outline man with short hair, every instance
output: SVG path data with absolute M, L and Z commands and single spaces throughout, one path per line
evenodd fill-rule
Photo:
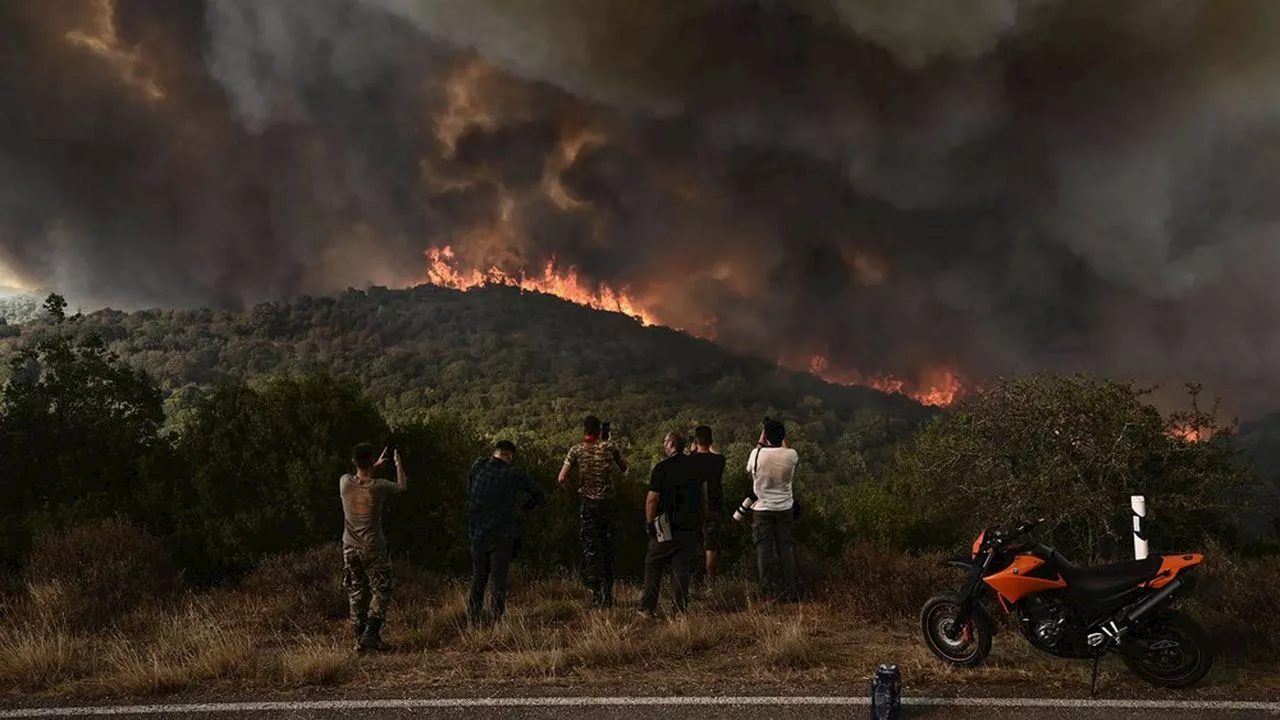
M 613 603 L 614 574 L 613 569 L 613 545 L 617 522 L 616 493 L 614 482 L 615 470 L 627 472 L 627 464 L 620 452 L 608 438 L 601 437 L 601 422 L 598 417 L 591 415 L 583 419 L 584 440 L 569 449 L 558 479 L 561 486 L 568 487 L 569 471 L 577 467 L 581 500 L 580 513 L 580 541 L 582 549 L 582 581 L 592 593 L 591 605 L 595 608 L 611 607 Z
M 747 468 L 753 479 L 753 491 L 758 499 L 752 509 L 753 521 L 753 539 L 757 553 L 757 562 L 761 585 L 766 598 L 787 602 L 796 600 L 794 547 L 792 538 L 794 497 L 793 492 L 793 481 L 798 462 L 798 453 L 787 445 L 785 427 L 781 421 L 766 419 L 757 447 L 748 457 Z
M 705 571 L 707 580 L 713 580 L 717 573 L 718 547 L 718 534 L 723 494 L 723 475 L 726 468 L 726 457 L 714 450 L 712 430 L 709 426 L 701 425 L 694 430 L 695 447 L 689 456 L 707 494 L 706 520 L 703 525 L 702 532 L 703 547 L 705 555 Z
M 391 649 L 382 640 L 380 632 L 384 623 L 394 583 L 382 520 L 386 497 L 407 491 L 407 480 L 398 449 L 392 453 L 397 477 L 396 483 L 372 477 L 373 470 L 387 462 L 387 449 L 377 456 L 375 446 L 369 443 L 360 443 L 351 451 L 356 473 L 341 475 L 339 487 L 344 516 L 343 548 L 344 574 L 343 585 L 348 588 L 349 609 L 358 651 Z
M 496 443 L 491 457 L 477 459 L 471 468 L 468 485 L 469 534 L 473 572 L 468 605 L 468 618 L 472 624 L 480 623 L 486 586 L 492 577 L 491 617 L 499 621 L 505 613 L 509 565 L 515 556 L 521 533 L 516 504 L 517 496 L 522 492 L 530 496 L 521 507 L 526 512 L 540 502 L 545 492 L 525 472 L 513 466 L 517 448 L 510 441 L 502 440 Z
M 645 565 L 644 589 L 639 614 L 646 619 L 651 618 L 657 609 L 662 575 L 669 569 L 674 571 L 676 613 L 684 613 L 688 607 L 690 578 L 699 529 L 704 521 L 707 504 L 707 490 L 700 477 L 692 457 L 684 454 L 685 438 L 678 432 L 669 432 L 664 439 L 665 459 L 657 463 L 652 471 L 645 507 L 646 521 L 650 539 Z M 660 516 L 669 528 L 670 537 L 660 537 L 657 525 Z

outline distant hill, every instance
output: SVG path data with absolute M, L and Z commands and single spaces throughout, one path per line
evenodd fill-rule
M 577 438 L 581 416 L 591 411 L 610 421 L 624 441 L 655 449 L 663 431 L 707 423 L 716 428 L 721 446 L 753 444 L 766 413 L 785 418 L 811 472 L 844 483 L 864 476 L 885 462 L 894 443 L 910 434 L 936 412 L 900 395 L 887 395 L 870 389 L 830 385 L 811 375 L 783 369 L 768 361 L 733 354 L 714 344 L 664 327 L 645 327 L 631 317 L 588 309 L 551 296 L 494 286 L 464 293 L 425 285 L 411 290 L 350 290 L 335 297 L 303 297 L 288 303 L 262 304 L 244 312 L 205 310 L 98 311 L 67 322 L 74 333 L 97 333 L 130 362 L 149 371 L 171 393 L 170 408 L 177 412 L 194 390 L 222 380 L 325 369 L 355 376 L 393 418 L 443 410 L 459 413 L 482 426 L 520 438 L 535 436 L 566 444 Z M 0 339 L 0 353 L 51 330 L 44 319 L 24 324 L 20 338 Z

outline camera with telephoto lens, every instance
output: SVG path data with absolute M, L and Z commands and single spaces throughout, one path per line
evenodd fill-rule
M 743 522 L 751 511 L 758 497 L 752 492 L 744 499 L 739 507 L 735 511 L 732 518 L 737 522 Z
M 603 422 L 601 425 L 601 440 L 609 440 L 611 437 L 611 422 Z

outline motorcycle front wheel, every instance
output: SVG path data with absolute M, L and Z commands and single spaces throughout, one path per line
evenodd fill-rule
M 1213 659 L 1212 642 L 1207 632 L 1190 616 L 1174 610 L 1169 610 L 1142 622 L 1130 631 L 1129 638 L 1122 650 L 1122 660 L 1129 669 L 1145 681 L 1155 686 L 1173 689 L 1187 688 L 1199 682 L 1211 670 Z
M 931 598 L 923 605 L 921 613 L 921 624 L 926 643 L 935 656 L 952 665 L 963 667 L 977 667 L 983 663 L 991 650 L 994 625 L 983 607 L 975 604 L 958 637 L 951 639 L 947 633 L 954 626 L 960 607 L 960 596 L 955 593 L 942 593 Z

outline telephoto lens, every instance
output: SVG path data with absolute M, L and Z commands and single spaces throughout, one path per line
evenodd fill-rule
M 742 502 L 740 506 L 735 511 L 732 518 L 737 522 L 741 522 L 745 520 L 758 498 L 754 493 L 750 493 Z

